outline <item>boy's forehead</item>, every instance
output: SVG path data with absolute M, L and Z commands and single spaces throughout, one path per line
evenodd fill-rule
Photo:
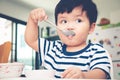
M 73 16 L 71 15 L 76 16 L 81 16 L 82 18 L 83 14 L 83 12 L 86 16 L 86 12 L 82 10 L 82 7 L 78 7 L 74 8 L 71 12 L 68 13 L 67 11 L 62 13 L 59 13 L 58 16 L 59 18 L 69 16 L 67 15 Z

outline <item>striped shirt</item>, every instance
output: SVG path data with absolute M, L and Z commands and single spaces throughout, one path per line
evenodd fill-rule
M 92 70 L 97 68 L 98 70 L 98 68 L 102 70 L 106 73 L 108 79 L 110 79 L 110 69 L 111 67 L 110 62 L 107 56 L 108 53 L 107 52 L 102 46 L 98 44 L 94 44 L 90 43 L 83 49 L 75 52 L 67 52 L 66 49 L 66 45 L 64 44 L 59 40 L 53 41 L 49 41 L 45 39 L 41 38 L 40 39 L 40 51 L 41 55 L 42 65 L 46 67 L 44 68 L 55 70 L 55 76 L 56 78 L 60 78 L 61 77 L 61 73 L 66 69 L 69 67 L 74 66 L 78 67 L 83 71 L 88 72 L 86 71 Z

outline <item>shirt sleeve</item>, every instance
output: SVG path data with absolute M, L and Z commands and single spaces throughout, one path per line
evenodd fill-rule
M 40 52 L 42 60 L 43 62 L 45 54 L 51 49 L 53 45 L 53 41 L 49 41 L 43 38 L 40 38 Z
M 108 56 L 108 52 L 104 49 L 100 48 L 102 49 L 98 49 L 94 54 L 92 57 L 90 67 L 91 70 L 96 69 L 100 69 L 104 71 L 106 73 L 107 79 L 111 79 L 110 74 L 110 70 L 112 65 L 110 64 L 110 60 Z

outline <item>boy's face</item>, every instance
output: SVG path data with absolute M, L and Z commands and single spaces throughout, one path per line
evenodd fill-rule
M 73 9 L 72 12 L 69 13 L 65 12 L 62 14 L 63 13 L 58 14 L 58 15 L 57 19 L 58 17 L 57 25 L 59 28 L 64 29 L 73 30 L 71 31 L 75 32 L 75 36 L 66 36 L 59 30 L 57 30 L 59 36 L 63 43 L 64 43 L 69 46 L 80 46 L 82 44 L 86 43 L 86 40 L 89 33 L 93 32 L 95 24 L 94 26 L 94 23 L 90 25 L 89 19 L 88 19 L 85 11 L 84 10 L 83 12 L 81 7 L 77 7 Z

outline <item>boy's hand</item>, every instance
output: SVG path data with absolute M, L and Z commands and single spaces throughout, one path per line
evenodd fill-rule
M 80 69 L 81 68 L 75 67 L 71 67 L 67 69 L 62 73 L 61 77 L 62 75 L 62 78 L 72 78 L 77 79 L 84 78 L 83 73 Z
M 39 8 L 35 9 L 30 12 L 30 17 L 29 15 L 30 19 L 33 19 L 31 20 L 35 23 L 38 23 L 38 21 L 46 20 L 47 18 L 47 16 L 44 9 L 42 8 Z

